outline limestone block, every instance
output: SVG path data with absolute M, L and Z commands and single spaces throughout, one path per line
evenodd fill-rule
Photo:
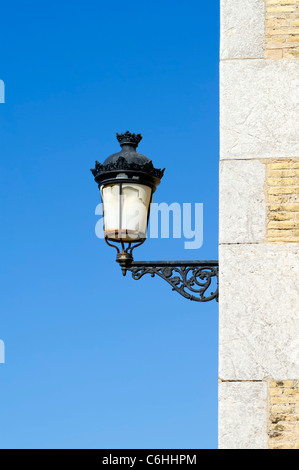
M 253 383 L 255 382 L 231 383 L 223 382 L 219 384 L 219 449 L 267 449 L 267 383 L 263 382 Z
M 220 159 L 229 159 L 274 158 L 290 158 L 299 156 L 299 121 L 298 117 L 299 105 L 299 61 L 293 60 L 284 61 L 270 60 L 235 60 L 233 61 L 222 61 L 220 68 Z
M 264 54 L 265 28 L 265 4 L 263 0 L 221 0 L 221 26 L 220 59 L 248 58 L 263 58 Z
M 219 261 L 220 265 L 219 282 L 220 297 L 219 302 L 219 376 L 225 380 L 262 380 L 269 377 L 278 378 L 299 377 L 299 246 L 291 243 L 276 244 L 221 245 L 219 251 Z
M 220 243 L 256 243 L 265 239 L 266 223 L 266 205 L 264 188 L 265 182 L 265 165 L 257 160 L 241 160 L 231 161 L 220 161 L 220 189 L 219 206 L 220 230 L 219 237 Z

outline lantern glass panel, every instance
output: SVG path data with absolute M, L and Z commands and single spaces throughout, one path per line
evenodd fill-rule
M 145 185 L 130 183 L 118 183 L 102 186 L 101 190 L 104 212 L 104 229 L 105 235 L 109 240 L 128 242 L 141 240 L 146 238 L 147 226 L 149 212 L 152 195 L 152 189 Z

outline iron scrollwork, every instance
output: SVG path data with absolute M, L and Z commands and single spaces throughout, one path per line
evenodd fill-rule
M 131 272 L 133 279 L 137 280 L 141 279 L 144 275 L 149 274 L 153 277 L 157 275 L 169 283 L 173 290 L 177 292 L 187 299 L 199 302 L 207 302 L 215 299 L 218 303 L 218 261 L 176 261 L 154 262 L 137 262 L 133 261 L 130 266 L 128 266 L 126 270 Z

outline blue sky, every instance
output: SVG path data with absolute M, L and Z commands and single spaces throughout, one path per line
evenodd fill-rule
M 1 297 L 0 338 L 5 342 L 6 362 L 0 365 L 0 448 L 217 448 L 218 305 L 214 302 L 200 304 L 185 300 L 160 279 L 144 278 L 138 281 L 123 277 L 115 260 L 115 251 L 95 236 L 96 206 L 101 200 L 89 169 L 119 149 L 114 133 L 129 130 L 144 135 L 138 150 L 153 160 L 155 166 L 167 169 L 155 196 L 155 202 L 204 203 L 204 244 L 199 250 L 185 250 L 182 239 L 150 239 L 135 252 L 135 259 L 218 259 L 218 74 L 219 2 L 178 1 L 126 2 L 79 1 L 25 2 L 11 0 L 1 7 L 1 58 L 0 77 L 5 83 L 5 104 L 0 104 L 1 194 Z

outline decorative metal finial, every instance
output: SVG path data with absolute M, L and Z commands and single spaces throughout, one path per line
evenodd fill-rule
M 140 133 L 139 134 L 131 133 L 128 131 L 126 131 L 126 132 L 122 134 L 116 133 L 116 135 L 117 139 L 121 146 L 125 144 L 129 144 L 134 145 L 137 149 L 137 147 L 139 143 L 142 139 L 142 137 Z

